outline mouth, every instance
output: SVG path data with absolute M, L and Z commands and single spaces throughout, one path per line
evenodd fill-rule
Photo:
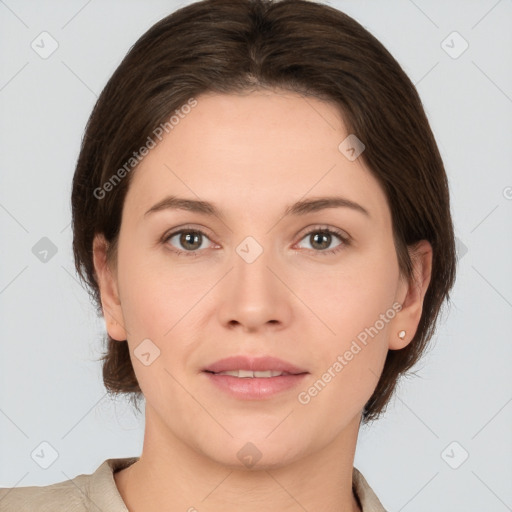
M 242 400 L 260 400 L 267 399 L 296 387 L 309 372 L 287 362 L 273 357 L 267 357 L 234 356 L 216 362 L 201 371 L 215 387 L 223 391 L 232 397 Z
M 266 370 L 262 371 L 242 370 L 227 370 L 229 371 L 216 372 L 206 371 L 214 375 L 228 375 L 233 377 L 242 378 L 269 378 L 283 376 L 294 375 L 298 375 L 295 374 L 277 370 Z

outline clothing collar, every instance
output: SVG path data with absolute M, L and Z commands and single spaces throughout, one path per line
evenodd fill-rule
M 100 510 L 110 510 L 118 512 L 129 512 L 117 488 L 113 474 L 117 471 L 124 469 L 140 459 L 137 457 L 130 457 L 128 458 L 113 458 L 105 460 L 91 476 L 89 495 L 90 499 L 98 506 Z M 363 512 L 386 512 L 379 500 L 359 470 L 353 467 L 353 486 L 354 492 L 360 503 Z

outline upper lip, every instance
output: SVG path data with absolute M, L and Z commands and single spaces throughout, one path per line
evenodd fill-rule
M 289 363 L 281 359 L 269 356 L 257 357 L 239 355 L 225 358 L 217 361 L 204 368 L 203 371 L 217 373 L 225 371 L 242 370 L 260 371 L 273 370 L 294 374 L 308 373 L 307 371 Z

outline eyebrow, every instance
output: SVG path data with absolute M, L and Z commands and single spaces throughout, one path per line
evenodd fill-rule
M 304 215 L 329 208 L 348 208 L 361 213 L 371 219 L 371 216 L 367 209 L 355 202 L 343 197 L 335 196 L 328 196 L 326 197 L 318 197 L 296 202 L 285 209 L 283 217 Z M 224 217 L 221 211 L 212 203 L 206 201 L 182 198 L 175 196 L 168 196 L 163 199 L 151 207 L 144 215 L 145 218 L 149 214 L 169 209 L 176 209 L 194 212 L 223 219 Z

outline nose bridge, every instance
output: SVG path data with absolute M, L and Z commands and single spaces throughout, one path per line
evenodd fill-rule
M 290 305 L 287 301 L 285 290 L 281 289 L 283 285 L 274 275 L 274 267 L 280 267 L 274 257 L 270 246 L 266 247 L 254 237 L 248 236 L 237 245 L 232 260 L 233 269 L 230 273 L 231 278 L 222 291 L 221 304 L 219 311 L 222 322 L 228 324 L 238 323 L 249 329 L 256 329 L 268 323 L 282 323 L 287 321 Z
M 254 236 L 247 236 L 235 249 L 235 254 L 233 260 L 233 275 L 235 282 L 236 292 L 247 301 L 251 302 L 251 297 L 254 302 L 259 301 L 267 301 L 276 295 L 275 285 L 273 277 L 268 267 L 272 268 L 272 252 L 267 240 L 259 242 Z

